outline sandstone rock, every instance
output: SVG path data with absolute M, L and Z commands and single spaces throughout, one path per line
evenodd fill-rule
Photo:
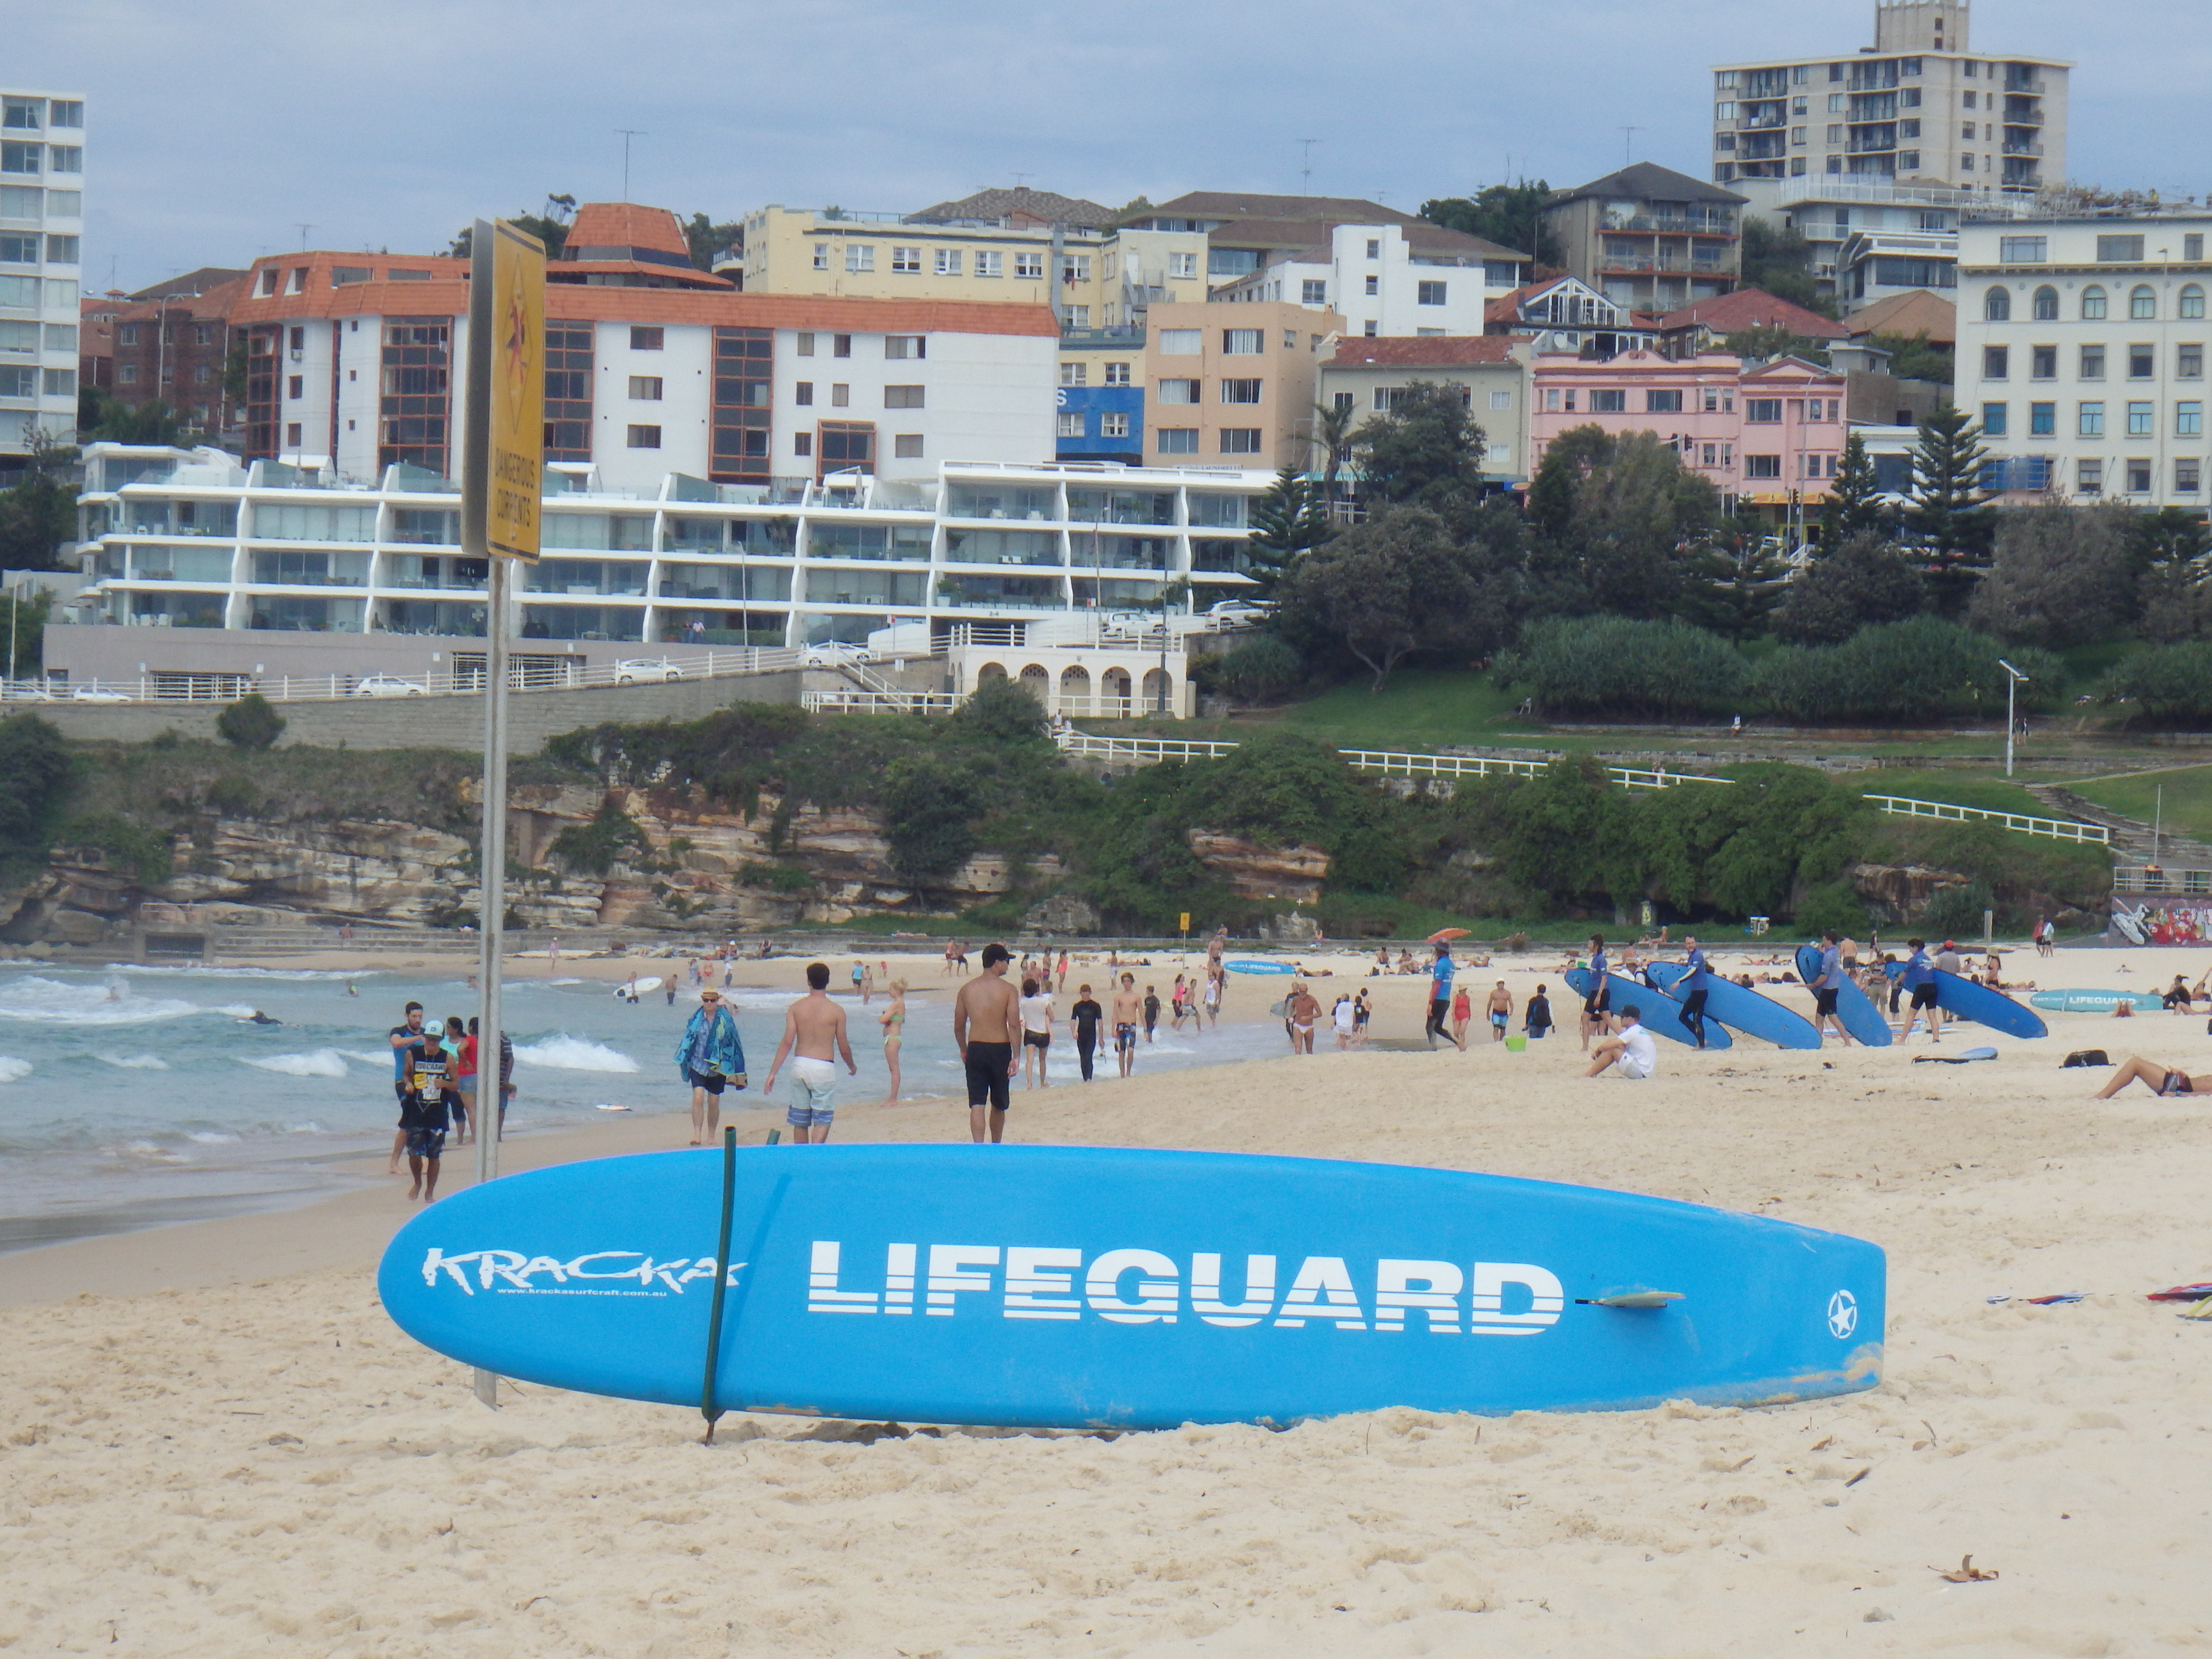
M 1087 934 L 1097 933 L 1101 920 L 1095 908 L 1075 894 L 1056 893 L 1030 907 L 1021 918 L 1022 930 L 1061 934 Z
M 1238 895 L 1249 898 L 1286 900 L 1293 903 L 1310 903 L 1318 901 L 1330 865 L 1327 854 L 1311 847 L 1269 847 L 1237 837 L 1194 830 L 1188 836 L 1188 844 L 1201 863 L 1224 875 Z

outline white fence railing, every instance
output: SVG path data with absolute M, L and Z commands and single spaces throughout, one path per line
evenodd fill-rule
M 1981 821 L 1996 823 L 2009 831 L 2088 844 L 2110 845 L 2112 833 L 2106 826 L 2071 820 L 2058 820 L 1987 809 L 1869 793 L 1866 798 L 1885 813 L 1960 822 Z
M 896 713 L 929 714 L 952 713 L 967 701 L 966 694 L 935 692 L 832 690 L 805 691 L 801 697 L 801 708 L 811 713 Z
M 2112 875 L 2113 890 L 2120 893 L 2154 894 L 2212 895 L 2212 870 L 2194 868 L 2180 869 L 2140 866 L 2116 867 Z

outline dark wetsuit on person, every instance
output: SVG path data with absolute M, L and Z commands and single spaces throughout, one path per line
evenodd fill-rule
M 1686 972 L 1674 988 L 1683 999 L 1679 1018 L 1680 1024 L 1690 1032 L 1697 1048 L 1702 1049 L 1707 1046 L 1703 1027 L 1705 1006 L 1711 986 L 1711 975 L 1703 949 L 1693 945 L 1688 951 Z
M 1070 1018 L 1075 1027 L 1075 1038 L 1082 1078 L 1087 1082 L 1093 1079 L 1093 1056 L 1098 1044 L 1099 1029 L 1104 1017 L 1103 1006 L 1092 999 L 1085 995 L 1071 1008 Z

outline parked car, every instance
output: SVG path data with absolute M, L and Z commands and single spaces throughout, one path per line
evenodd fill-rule
M 57 700 L 52 692 L 39 684 L 27 682 L 6 683 L 4 689 L 4 700 L 9 702 L 52 702 Z
M 641 659 L 621 660 L 616 665 L 615 681 L 618 684 L 674 681 L 685 678 L 684 665 L 672 659 L 665 658 L 655 659 Z
M 106 704 L 127 702 L 132 700 L 128 693 L 94 683 L 76 685 L 70 694 L 70 700 L 80 702 Z
M 368 677 L 359 681 L 353 689 L 351 695 L 357 696 L 377 697 L 399 697 L 428 696 L 427 686 L 396 677 L 379 675 Z
M 868 646 L 845 641 L 830 641 L 805 647 L 802 654 L 802 662 L 805 666 L 830 667 L 873 663 L 876 655 Z
M 1260 621 L 1271 613 L 1273 607 L 1269 603 L 1233 598 L 1219 601 L 1210 606 L 1205 614 L 1218 622 L 1251 623 Z

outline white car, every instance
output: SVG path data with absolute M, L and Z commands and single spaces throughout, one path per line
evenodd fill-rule
M 837 666 L 872 663 L 876 659 L 873 652 L 868 646 L 843 641 L 830 641 L 808 646 L 803 650 L 802 661 L 805 666 Z
M 35 684 L 25 683 L 7 684 L 4 691 L 4 700 L 10 702 L 52 702 L 57 700 L 52 692 Z
M 1239 599 L 1228 599 L 1218 602 L 1208 607 L 1206 615 L 1218 621 L 1229 622 L 1255 622 L 1262 619 L 1271 613 L 1273 606 L 1267 603 Z
M 403 697 L 428 696 L 427 686 L 395 677 L 377 675 L 363 678 L 355 685 L 351 696 L 371 697 Z
M 122 691 L 93 684 L 77 685 L 70 694 L 70 700 L 78 702 L 107 704 L 128 702 L 132 700 L 129 695 Z
M 617 684 L 671 681 L 682 679 L 685 673 L 684 665 L 672 659 L 664 658 L 657 659 L 624 659 L 616 665 L 615 680 Z

